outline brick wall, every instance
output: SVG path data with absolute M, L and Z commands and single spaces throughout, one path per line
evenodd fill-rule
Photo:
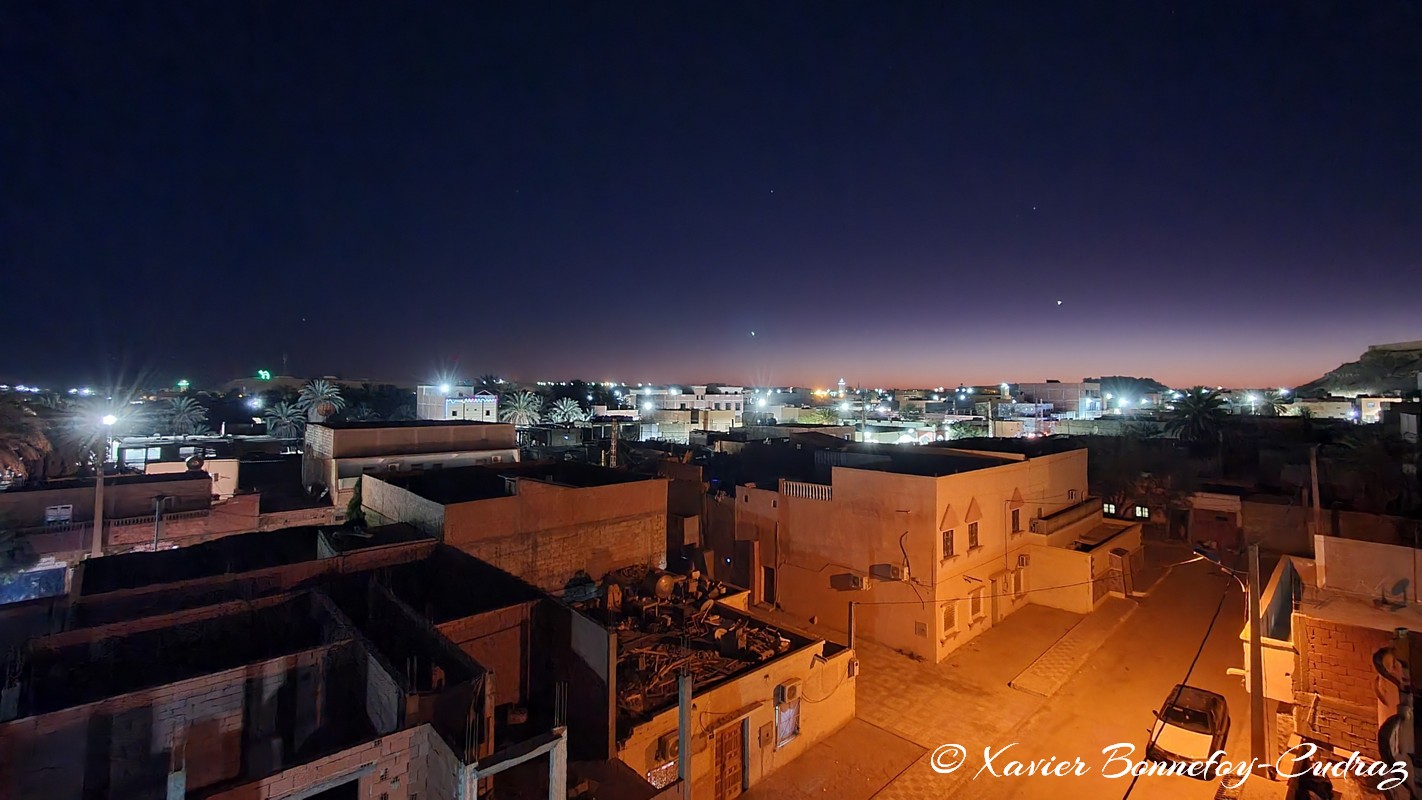
M 452 543 L 464 551 L 545 590 L 559 590 L 581 569 L 598 578 L 614 569 L 634 564 L 665 565 L 666 516 L 661 514 L 632 517 L 510 535 L 505 537 Z
M 278 658 L 0 725 L 0 764 L 8 765 L 0 774 L 0 797 L 12 798 L 161 796 L 175 743 L 184 743 L 189 791 L 240 778 L 244 768 L 243 738 L 258 738 L 262 731 L 246 729 L 262 725 L 246 712 L 248 690 L 258 697 L 293 673 L 324 670 L 328 653 L 342 644 L 325 646 Z
M 1295 612 L 1293 624 L 1299 649 L 1299 668 L 1294 672 L 1295 694 L 1318 696 L 1315 704 L 1300 702 L 1298 714 L 1305 715 L 1312 712 L 1312 718 L 1297 720 L 1298 730 L 1334 745 L 1357 751 L 1366 756 L 1377 758 L 1377 732 L 1379 724 L 1375 684 L 1377 675 L 1372 663 L 1373 653 L 1391 642 L 1392 633 L 1314 618 Z
M 492 673 L 494 705 L 524 704 L 527 687 L 527 674 L 530 610 L 537 601 L 529 601 L 514 606 L 444 623 L 436 626 L 443 635 Z

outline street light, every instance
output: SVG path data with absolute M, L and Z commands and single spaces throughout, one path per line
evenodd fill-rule
M 91 556 L 96 557 L 103 556 L 103 529 L 105 466 L 112 426 L 117 423 L 117 417 L 112 414 L 106 414 L 99 420 L 103 428 L 102 434 L 103 448 L 98 455 L 96 466 L 96 482 L 93 533 L 91 540 Z

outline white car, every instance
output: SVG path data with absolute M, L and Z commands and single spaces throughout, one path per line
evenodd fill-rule
M 1185 685 L 1177 685 L 1171 692 L 1161 709 L 1155 713 L 1157 719 L 1146 749 L 1147 758 L 1158 762 L 1173 763 L 1207 762 L 1213 753 L 1224 750 L 1230 726 L 1227 703 L 1224 697 L 1216 693 Z M 1208 780 L 1213 776 L 1201 773 L 1196 778 Z

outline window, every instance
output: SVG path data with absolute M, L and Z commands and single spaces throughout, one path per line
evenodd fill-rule
M 72 522 L 72 514 L 73 508 L 72 504 L 46 506 L 45 513 L 45 525 L 51 525 L 66 524 Z
M 716 402 L 712 405 L 714 406 L 714 410 L 721 410 L 721 404 L 720 402 Z
M 984 615 L 984 597 L 985 591 L 982 587 L 972 591 L 970 598 L 970 615 L 974 621 L 981 619 Z
M 1025 568 L 1020 568 L 1012 573 L 1012 590 L 1015 598 L 1021 598 L 1024 593 L 1025 581 Z
M 944 603 L 942 610 L 942 632 L 945 637 L 955 632 L 957 628 L 957 600 L 951 600 Z
M 1149 519 L 1150 515 L 1149 509 L 1145 506 L 1134 506 L 1134 516 L 1138 519 Z
M 1013 533 L 1022 531 L 1020 517 L 1021 509 L 1012 509 L 1011 514 L 1011 529 Z
M 1116 504 L 1112 503 L 1103 503 L 1103 513 L 1110 515 L 1115 515 L 1117 512 L 1117 508 Z
M 942 532 L 942 558 L 947 559 L 954 556 L 954 531 L 951 529 Z
M 978 526 L 978 522 L 972 522 L 968 524 L 968 546 L 970 550 L 980 547 L 979 541 Z
M 794 699 L 785 701 L 776 706 L 776 727 L 777 737 L 776 744 L 777 748 L 784 746 L 793 740 L 800 733 L 800 709 L 801 701 L 798 691 Z
M 1078 491 L 1075 489 L 1068 489 L 1068 500 L 1073 501 L 1077 500 L 1078 496 Z

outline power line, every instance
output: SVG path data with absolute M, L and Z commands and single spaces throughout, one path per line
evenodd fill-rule
M 1188 685 L 1189 679 L 1203 652 L 1213 628 L 1219 617 L 1229 593 L 1229 584 L 1225 582 L 1218 604 L 1199 646 L 1181 682 L 1184 685 Z M 1160 732 L 1164 731 L 1164 725 L 1153 726 L 1152 734 L 1147 744 L 1147 758 L 1150 749 L 1156 742 Z M 1133 776 L 1131 781 L 1121 799 L 1128 800 L 1141 774 L 1137 773 Z

